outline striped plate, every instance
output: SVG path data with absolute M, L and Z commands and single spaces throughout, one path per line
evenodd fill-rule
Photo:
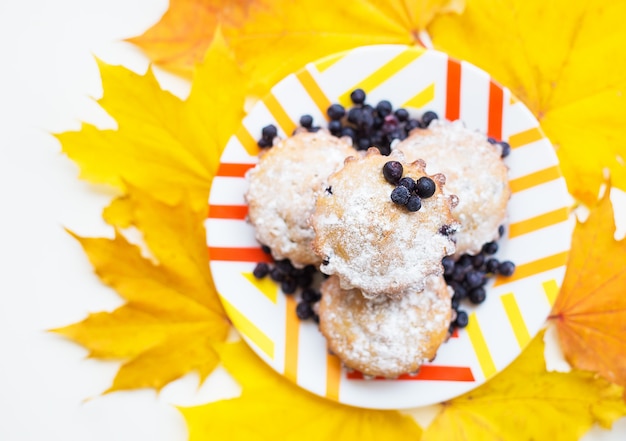
M 569 212 L 570 198 L 558 167 L 557 157 L 530 111 L 484 72 L 469 63 L 457 61 L 440 52 L 413 47 L 386 45 L 359 48 L 324 58 L 283 79 L 250 112 L 227 144 L 211 191 L 209 216 L 206 222 L 211 268 L 217 288 L 229 317 L 251 347 L 275 370 L 300 386 L 318 395 L 347 404 L 370 408 L 405 408 L 436 403 L 461 394 L 483 383 L 505 367 L 518 355 L 544 323 L 564 276 L 573 225 Z M 396 107 L 402 106 L 418 115 L 429 109 L 450 120 L 462 119 L 469 127 L 510 143 L 513 151 L 505 160 L 510 169 L 510 183 L 513 193 L 509 207 L 507 237 L 502 239 L 497 257 L 518 264 L 514 277 L 490 281 L 487 301 L 478 307 L 467 307 L 470 324 L 442 346 L 434 362 L 424 366 L 417 377 L 367 381 L 359 375 L 345 372 L 336 358 L 327 354 L 325 342 L 314 323 L 300 323 L 295 314 L 296 300 L 281 294 L 277 285 L 269 280 L 257 281 L 251 273 L 256 263 L 267 259 L 254 238 L 254 230 L 245 220 L 247 212 L 243 196 L 246 189 L 245 172 L 257 162 L 257 140 L 263 126 L 272 123 L 278 127 L 280 136 L 291 134 L 302 114 L 310 114 L 318 124 L 325 121 L 325 110 L 332 101 L 349 105 L 349 92 L 358 86 L 364 89 L 371 104 L 387 98 Z

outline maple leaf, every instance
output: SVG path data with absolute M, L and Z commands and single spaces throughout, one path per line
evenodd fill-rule
M 194 65 L 201 61 L 207 49 L 212 42 L 215 31 L 220 23 L 225 23 L 232 27 L 236 27 L 245 19 L 248 1 L 244 0 L 170 0 L 169 7 L 159 22 L 140 36 L 128 39 L 128 41 L 137 45 L 159 66 L 172 72 L 188 78 L 192 78 Z
M 261 360 L 242 342 L 223 345 L 220 351 L 221 360 L 227 370 L 239 382 L 243 389 L 242 395 L 238 398 L 220 401 L 199 406 L 180 409 L 188 425 L 190 441 L 239 439 L 275 440 L 321 440 L 338 439 L 368 441 L 378 441 L 382 439 L 419 439 L 421 429 L 411 418 L 396 411 L 369 410 L 342 405 L 314 395 L 293 384 L 274 371 Z
M 90 351 L 90 357 L 125 360 L 108 392 L 123 389 L 150 387 L 157 389 L 191 371 L 197 371 L 202 381 L 213 370 L 219 360 L 212 346 L 226 338 L 230 326 L 214 289 L 208 266 L 203 221 L 206 215 L 206 210 L 194 211 L 188 201 L 184 200 L 173 206 L 160 202 L 130 185 L 129 194 L 124 200 L 126 211 L 122 219 L 143 232 L 143 239 L 153 258 L 143 257 L 139 247 L 128 242 L 126 238 L 117 232 L 113 239 L 76 237 L 83 247 L 101 280 L 116 290 L 128 303 L 111 312 L 91 313 L 83 322 L 52 330 L 79 343 Z
M 610 427 L 611 423 L 626 413 L 626 406 L 621 398 L 622 388 L 596 377 L 593 373 L 575 370 L 569 373 L 547 372 L 545 368 L 543 335 L 542 331 L 533 340 L 522 354 L 507 368 L 482 386 L 457 398 L 443 403 L 441 411 L 424 433 L 422 441 L 443 440 L 449 441 L 504 440 L 511 441 L 540 439 L 558 441 L 578 440 L 596 422 L 605 427 Z
M 244 92 L 239 84 L 245 81 L 218 30 L 202 64 L 198 67 L 189 97 L 185 102 L 161 89 L 151 69 L 144 75 L 138 75 L 122 67 L 99 63 L 103 81 L 104 95 L 98 102 L 117 122 L 118 130 L 102 130 L 85 123 L 79 132 L 68 132 L 57 135 L 64 152 L 81 167 L 81 177 L 93 182 L 109 184 L 123 189 L 126 182 L 144 190 L 161 200 L 171 203 L 180 199 L 183 193 L 188 195 L 194 209 L 206 206 L 211 183 L 217 169 L 221 152 L 243 116 Z
M 613 235 L 615 224 L 608 190 L 605 195 L 591 211 L 586 222 L 577 224 L 574 232 L 571 256 L 561 291 L 556 300 L 550 319 L 557 328 L 561 346 L 568 362 L 576 368 L 590 370 L 599 373 L 612 382 L 626 386 L 626 298 L 624 291 L 626 284 L 626 241 L 615 241 Z
M 481 67 L 506 86 L 533 111 L 556 148 L 564 175 L 571 193 L 590 206 L 594 204 L 604 179 L 604 168 L 610 169 L 613 185 L 626 190 L 626 170 L 623 160 L 626 156 L 626 127 L 623 123 L 623 117 L 626 113 L 626 53 L 620 49 L 626 42 L 626 28 L 623 24 L 626 8 L 626 2 L 555 1 L 551 2 L 516 0 L 479 0 L 470 2 L 462 15 L 439 17 L 428 28 L 436 48 Z

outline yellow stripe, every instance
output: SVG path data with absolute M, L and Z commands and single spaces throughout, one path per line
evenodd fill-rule
M 222 296 L 220 296 L 221 301 L 228 316 L 238 330 L 247 337 L 270 358 L 274 359 L 274 342 L 238 310 Z
M 348 52 L 342 52 L 344 53 L 335 54 L 324 58 L 314 63 L 314 65 L 320 73 L 324 72 L 326 70 L 337 62 L 348 54 Z
M 501 296 L 500 298 L 520 348 L 524 348 L 530 340 L 530 336 L 517 302 L 513 293 L 509 293 Z
M 511 238 L 519 236 L 566 221 L 569 217 L 570 209 L 569 207 L 565 207 L 522 221 L 510 224 L 509 229 L 509 237 Z
M 341 376 L 341 363 L 338 357 L 333 355 L 327 354 L 327 360 L 326 366 L 327 370 L 326 381 L 326 397 L 333 400 L 338 401 L 339 399 L 339 391 Z
M 265 277 L 262 279 L 257 279 L 252 273 L 246 272 L 241 274 L 260 292 L 273 303 L 276 304 L 278 295 L 278 285 L 269 277 Z
M 340 96 L 339 102 L 345 106 L 347 106 L 351 104 L 350 94 L 354 89 L 359 88 L 363 89 L 367 94 L 418 58 L 425 52 L 425 49 L 414 47 L 403 51 L 376 71 L 359 83 L 355 85 L 349 90 Z
M 478 360 L 482 371 L 485 378 L 488 379 L 496 373 L 496 368 L 481 330 L 477 318 L 476 313 L 472 313 L 469 318 L 468 326 L 465 328 Z
M 556 280 L 552 279 L 542 283 L 542 286 L 546 295 L 550 305 L 553 306 L 560 291 Z
M 544 257 L 528 263 L 517 266 L 513 275 L 509 277 L 497 276 L 494 283 L 494 287 L 498 286 L 518 280 L 548 271 L 566 265 L 568 256 L 568 252 L 564 252 Z
M 286 322 L 284 375 L 293 382 L 297 382 L 298 352 L 299 331 L 300 321 L 296 314 L 296 309 L 297 303 L 293 296 L 287 296 L 286 301 L 285 322 Z
M 509 143 L 512 148 L 516 148 L 543 139 L 544 135 L 539 127 L 535 127 L 525 131 L 514 134 L 509 137 Z
M 331 102 L 315 80 L 312 75 L 306 68 L 296 74 L 297 79 L 298 79 L 311 98 L 315 103 L 319 109 L 321 113 L 325 115 L 328 108 L 332 103 Z
M 405 102 L 401 107 L 421 108 L 433 100 L 435 96 L 435 83 L 432 83 L 426 87 L 412 98 Z
M 265 105 L 273 117 L 276 121 L 276 122 L 287 136 L 290 136 L 293 131 L 296 127 L 296 124 L 293 122 L 280 103 L 272 93 L 270 93 L 262 100 Z
M 517 192 L 555 180 L 561 178 L 561 175 L 558 166 L 554 166 L 514 179 L 509 181 L 510 188 L 513 193 Z
M 250 133 L 245 126 L 241 125 L 236 134 L 235 135 L 238 140 L 246 151 L 250 156 L 257 156 L 259 152 L 259 148 L 256 140 Z M 260 138 L 260 132 L 259 135 Z

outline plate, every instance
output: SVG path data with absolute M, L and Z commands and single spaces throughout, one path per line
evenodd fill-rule
M 225 148 L 209 199 L 209 214 L 206 224 L 211 269 L 217 289 L 226 311 L 234 325 L 254 351 L 278 372 L 301 387 L 320 396 L 346 404 L 367 408 L 396 409 L 428 405 L 452 398 L 479 386 L 511 363 L 542 327 L 558 292 L 564 276 L 573 226 L 569 208 L 571 201 L 552 146 L 531 112 L 506 89 L 477 67 L 437 51 L 397 45 L 383 45 L 357 48 L 321 59 L 286 77 L 272 88 L 270 93 L 253 107 Z M 423 366 L 417 377 L 404 376 L 394 380 L 365 380 L 360 374 L 346 372 L 336 357 L 327 353 L 325 340 L 313 322 L 300 322 L 295 314 L 296 299 L 282 294 L 276 284 L 267 278 L 259 281 L 251 275 L 256 263 L 268 260 L 255 239 L 253 227 L 246 222 L 247 208 L 243 199 L 247 186 L 244 173 L 257 163 L 257 141 L 263 127 L 271 123 L 277 126 L 281 138 L 291 134 L 301 115 L 311 114 L 316 124 L 324 124 L 326 108 L 335 101 L 350 106 L 349 92 L 358 87 L 365 89 L 369 104 L 385 99 L 417 116 L 429 109 L 450 120 L 461 119 L 468 126 L 496 139 L 508 141 L 513 150 L 506 159 L 512 192 L 505 237 L 501 238 L 497 259 L 514 261 L 518 267 L 513 277 L 492 279 L 487 286 L 487 301 L 476 307 L 465 307 L 470 317 L 468 326 L 454 334 L 439 350 L 435 360 Z

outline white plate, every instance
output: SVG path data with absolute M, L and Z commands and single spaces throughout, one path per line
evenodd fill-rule
M 441 402 L 473 389 L 507 366 L 518 355 L 544 323 L 564 276 L 573 223 L 568 217 L 570 200 L 554 151 L 530 111 L 484 72 L 469 63 L 457 61 L 440 52 L 413 47 L 386 45 L 359 48 L 324 58 L 287 77 L 272 88 L 271 93 L 255 105 L 226 146 L 210 195 L 207 237 L 214 280 L 229 317 L 256 353 L 278 372 L 312 393 L 350 405 L 381 409 L 413 407 Z M 356 86 L 365 89 L 370 104 L 386 98 L 396 107 L 405 107 L 416 116 L 429 109 L 450 120 L 462 119 L 468 127 L 509 142 L 513 149 L 506 159 L 513 195 L 509 203 L 507 234 L 501 241 L 497 259 L 514 261 L 518 267 L 514 277 L 489 281 L 486 302 L 477 307 L 465 307 L 470 315 L 470 324 L 441 347 L 434 362 L 423 366 L 418 377 L 405 377 L 395 380 L 366 380 L 342 370 L 338 359 L 327 354 L 325 340 L 312 322 L 299 322 L 295 314 L 296 299 L 282 295 L 277 285 L 269 279 L 258 281 L 251 275 L 256 262 L 268 260 L 255 240 L 253 228 L 245 221 L 247 210 L 243 197 L 246 187 L 244 173 L 258 161 L 256 141 L 265 125 L 272 123 L 278 127 L 280 136 L 290 135 L 302 114 L 312 114 L 317 125 L 324 122 L 326 109 L 333 101 L 349 106 L 349 94 Z

